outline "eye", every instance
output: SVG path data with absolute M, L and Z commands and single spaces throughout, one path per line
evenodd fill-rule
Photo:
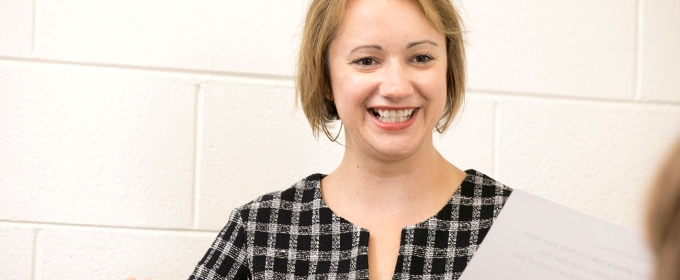
M 355 59 L 352 63 L 356 64 L 360 66 L 372 66 L 376 64 L 377 63 L 375 59 L 368 57 L 363 57 L 365 58 L 360 58 L 356 60 Z
M 425 64 L 435 59 L 434 58 L 434 57 L 428 54 L 424 54 L 420 55 L 417 55 L 413 57 L 413 61 L 419 64 Z

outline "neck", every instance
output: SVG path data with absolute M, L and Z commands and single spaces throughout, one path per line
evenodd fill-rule
M 421 179 L 436 172 L 433 168 L 442 167 L 448 164 L 433 146 L 428 146 L 413 154 L 399 159 L 394 159 L 378 158 L 367 154 L 354 152 L 352 148 L 347 148 L 340 165 L 336 171 L 350 177 L 344 177 L 347 182 L 356 180 L 361 181 L 372 178 L 379 179 L 384 182 L 385 180 L 389 181 L 410 178 L 408 181 Z
M 391 160 L 372 157 L 365 154 L 353 152 L 351 148 L 347 148 L 340 166 L 325 179 L 324 185 L 328 187 L 325 193 L 333 196 L 336 202 L 341 202 L 345 206 L 368 208 L 390 209 L 403 208 L 408 205 L 414 205 L 425 204 L 437 199 L 441 199 L 442 194 L 451 194 L 456 188 L 462 172 L 443 158 L 431 143 L 413 154 L 397 160 Z

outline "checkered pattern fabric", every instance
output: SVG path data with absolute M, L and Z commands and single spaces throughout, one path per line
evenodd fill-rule
M 368 279 L 368 254 L 369 232 L 338 216 L 327 207 L 322 199 L 319 184 L 324 175 L 314 174 L 300 181 L 286 190 L 265 195 L 233 211 L 227 224 L 191 275 L 189 280 L 236 279 Z M 475 170 L 466 170 L 467 177 L 445 206 L 434 216 L 422 222 L 402 229 L 400 250 L 393 279 L 458 279 L 479 246 L 510 194 L 513 190 Z

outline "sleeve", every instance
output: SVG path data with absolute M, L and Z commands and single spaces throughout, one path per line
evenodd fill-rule
M 206 280 L 239 279 L 251 279 L 252 277 L 248 264 L 247 249 L 247 234 L 239 210 L 235 209 L 231 214 L 228 222 L 204 256 L 199 262 L 189 280 Z

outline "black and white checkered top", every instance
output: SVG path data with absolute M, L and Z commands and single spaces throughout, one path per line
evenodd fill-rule
M 285 190 L 267 194 L 233 211 L 227 224 L 195 269 L 190 279 L 368 279 L 368 257 L 369 231 L 359 227 L 335 214 L 322 200 L 319 182 L 325 175 L 313 174 Z M 475 170 L 466 170 L 467 177 L 445 206 L 435 215 L 422 222 L 402 229 L 399 253 L 393 279 L 458 279 L 480 244 L 511 193 L 512 189 Z

